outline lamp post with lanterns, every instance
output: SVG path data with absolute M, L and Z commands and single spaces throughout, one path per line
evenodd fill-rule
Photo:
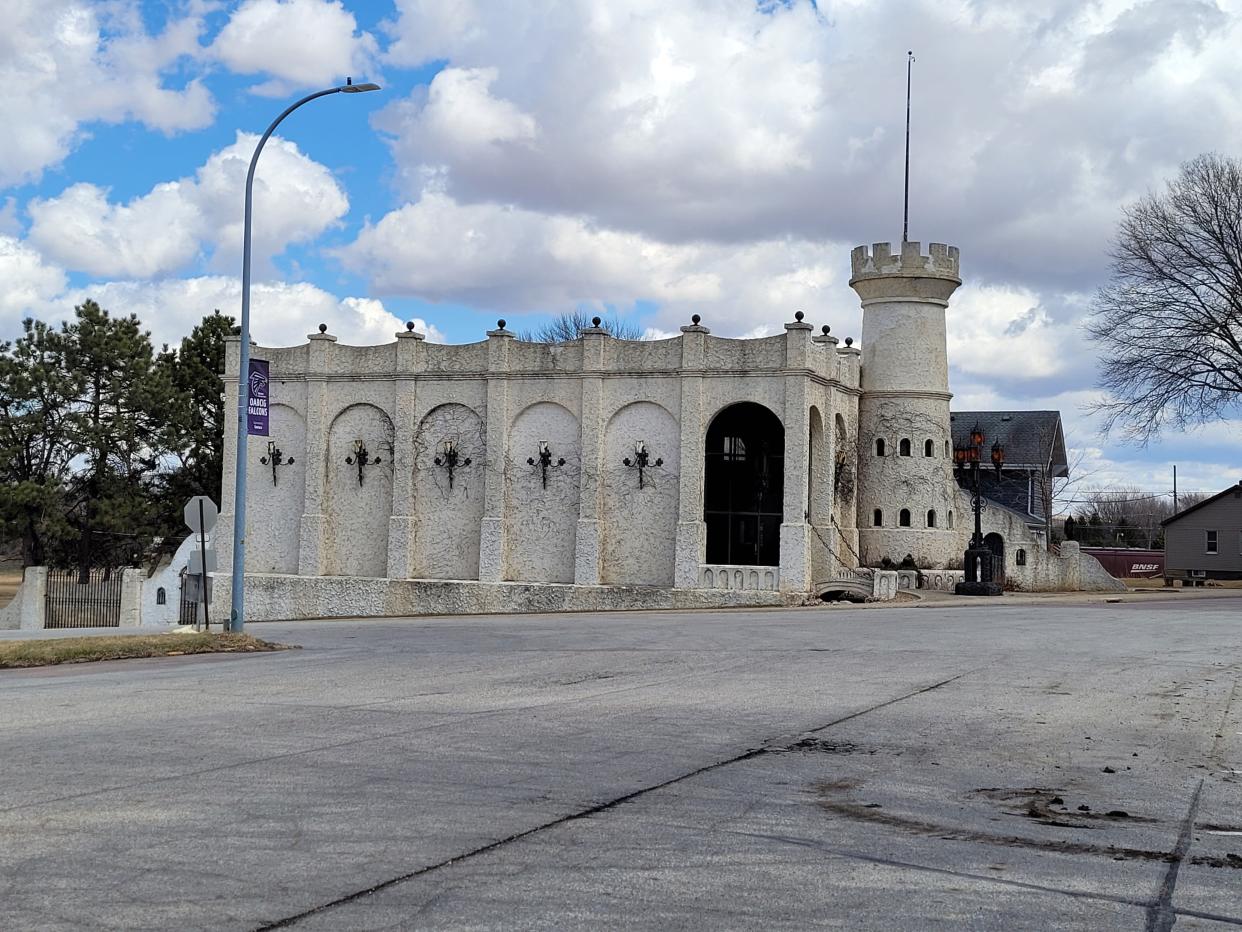
M 965 575 L 964 580 L 955 586 L 955 593 L 961 595 L 979 595 L 998 596 L 1002 594 L 1002 587 L 995 579 L 994 554 L 985 543 L 981 526 L 981 514 L 983 503 L 980 487 L 980 463 L 984 436 L 977 423 L 971 432 L 969 444 L 956 446 L 954 450 L 955 468 L 970 470 L 971 489 L 974 518 L 974 531 L 965 555 L 964 565 Z M 1004 463 L 1005 453 L 1004 446 L 995 441 L 991 448 L 991 462 L 999 480 Z

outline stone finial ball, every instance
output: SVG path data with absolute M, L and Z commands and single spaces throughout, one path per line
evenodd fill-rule
M 692 320 L 692 324 L 697 325 L 701 322 L 701 318 L 699 314 L 693 314 L 691 320 Z
M 503 319 L 499 319 L 497 322 L 498 329 L 504 330 L 507 322 Z
M 853 338 L 851 337 L 846 337 L 845 339 L 845 343 L 847 347 L 852 346 L 853 342 Z
M 594 328 L 599 328 L 601 324 L 601 318 L 597 316 L 592 318 L 592 324 Z
M 326 323 L 321 323 L 318 327 L 319 333 L 326 333 L 328 329 Z
M 795 312 L 795 320 L 799 322 L 803 320 L 805 315 L 803 311 L 799 310 L 799 311 Z
M 415 323 L 412 321 L 406 321 L 406 330 L 412 332 L 415 328 Z
M 821 327 L 822 334 L 826 336 L 830 333 L 830 326 L 826 324 Z

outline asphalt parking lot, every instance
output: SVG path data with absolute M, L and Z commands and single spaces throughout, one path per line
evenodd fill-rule
M 172 658 L 0 673 L 0 925 L 14 929 L 412 929 L 719 928 L 1227 930 L 1242 922 L 1242 597 L 1114 604 L 1099 602 L 736 612 L 433 618 L 250 625 L 251 633 L 303 647 L 279 654 Z

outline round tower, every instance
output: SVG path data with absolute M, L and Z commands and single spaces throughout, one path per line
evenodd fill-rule
M 941 567 L 960 556 L 960 521 L 952 458 L 945 315 L 949 297 L 960 284 L 958 248 L 933 242 L 924 256 L 918 242 L 904 242 L 898 255 L 887 242 L 853 249 L 851 287 L 859 294 L 863 310 L 861 389 L 858 436 L 858 505 L 859 555 L 865 565 L 878 565 L 885 557 L 899 563 L 910 554 L 921 568 Z

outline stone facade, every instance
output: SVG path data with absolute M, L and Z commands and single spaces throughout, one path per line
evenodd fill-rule
M 476 611 L 548 604 L 588 607 L 708 604 L 782 604 L 860 579 L 857 568 L 912 555 L 922 568 L 960 568 L 971 522 L 952 473 L 944 309 L 959 281 L 957 248 L 906 243 L 898 255 L 886 244 L 854 250 L 852 284 L 864 305 L 863 350 L 814 329 L 798 313 L 779 336 L 747 340 L 716 338 L 696 319 L 675 338 L 658 341 L 617 341 L 596 325 L 568 344 L 517 341 L 501 320 L 482 343 L 433 345 L 411 329 L 380 346 L 347 346 L 321 331 L 299 346 L 251 350 L 270 366 L 270 436 L 248 438 L 247 573 L 271 604 L 257 603 L 247 617 L 304 617 L 308 614 L 370 614 L 461 603 Z M 235 438 L 226 431 L 223 504 L 215 539 L 232 539 Z M 1001 520 L 1007 543 L 1042 553 L 1040 579 L 1068 576 L 1025 527 Z M 236 410 L 240 345 L 229 346 L 224 381 L 228 409 Z M 219 581 L 225 584 L 232 552 L 222 545 Z

